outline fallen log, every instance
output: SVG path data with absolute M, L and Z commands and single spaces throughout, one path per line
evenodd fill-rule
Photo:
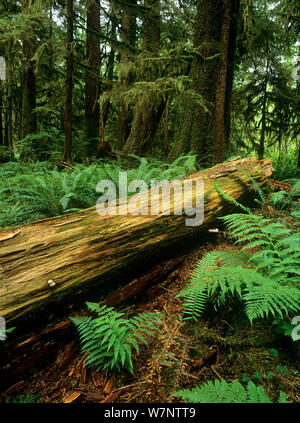
M 272 172 L 271 160 L 260 161 L 255 158 L 246 158 L 218 165 L 212 168 L 190 176 L 187 180 L 204 181 L 204 220 L 201 226 L 186 226 L 186 216 L 173 215 L 182 204 L 182 195 L 174 195 L 171 199 L 171 215 L 160 214 L 156 215 L 136 216 L 130 215 L 100 216 L 94 207 L 71 216 L 64 216 L 23 226 L 13 233 L 0 233 L 0 314 L 9 324 L 33 314 L 37 315 L 41 309 L 49 311 L 59 304 L 71 304 L 74 299 L 86 300 L 90 294 L 104 289 L 110 290 L 113 282 L 120 284 L 131 275 L 131 279 L 166 258 L 177 254 L 179 246 L 202 235 L 217 222 L 217 218 L 233 210 L 233 206 L 222 199 L 215 189 L 216 180 L 224 191 L 238 201 L 253 199 L 255 188 L 246 173 L 238 170 L 236 166 L 245 170 L 261 186 L 265 185 Z
M 29 336 L 22 340 L 18 340 L 14 333 L 13 340 L 0 346 L 0 403 L 1 401 L 1 392 L 7 388 L 7 386 L 11 386 L 22 377 L 27 377 L 35 370 L 41 366 L 44 367 L 51 364 L 56 360 L 57 355 L 62 353 L 64 357 L 63 362 L 59 362 L 59 372 L 64 365 L 64 362 L 69 360 L 68 348 L 73 345 L 74 331 L 68 316 L 63 316 L 66 319 L 43 330 L 39 329 L 36 334 Z M 149 288 L 165 279 L 170 274 L 182 264 L 185 256 L 180 256 L 159 265 L 149 273 L 131 282 L 100 302 L 101 305 L 115 306 L 133 299 L 136 301 L 139 295 L 143 295 Z M 85 315 L 86 311 L 82 311 L 81 315 Z M 23 333 L 22 338 L 25 338 Z

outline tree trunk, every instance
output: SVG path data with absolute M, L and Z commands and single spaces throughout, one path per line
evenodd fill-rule
M 3 84 L 1 80 L 0 81 L 0 145 L 4 145 L 3 128 Z
M 138 103 L 135 112 L 131 130 L 122 152 L 125 154 L 134 154 L 142 156 L 151 152 L 154 138 L 164 110 L 167 101 L 163 98 L 157 98 L 155 99 L 150 95 L 145 94 L 142 99 L 142 103 Z
M 88 69 L 86 73 L 85 90 L 85 109 L 86 131 L 88 142 L 88 155 L 91 156 L 97 153 L 97 141 L 99 134 L 99 117 L 100 109 L 98 100 L 99 96 L 100 54 L 100 43 L 99 36 L 95 33 L 100 31 L 100 7 L 95 0 L 87 0 L 87 24 L 86 45 L 87 63 Z
M 68 163 L 72 163 L 72 155 L 71 157 L 72 149 L 72 113 L 73 91 L 73 0 L 67 0 L 67 66 L 66 73 L 67 71 L 66 84 L 66 95 L 65 118 L 65 145 L 64 158 Z
M 262 108 L 261 127 L 260 140 L 258 150 L 258 155 L 259 159 L 263 159 L 264 155 L 265 142 L 266 124 L 266 116 L 267 96 L 267 86 L 268 80 L 266 75 L 263 90 L 263 101 Z M 267 71 L 268 73 L 268 69 L 267 67 Z
M 167 157 L 168 147 L 168 141 L 169 123 L 169 119 L 170 101 L 170 96 L 168 95 L 166 104 L 165 115 L 165 119 L 164 138 L 164 150 L 163 148 L 164 153 L 164 157 Z
M 199 54 L 195 54 L 191 67 L 190 78 L 192 81 L 190 88 L 204 99 L 200 102 L 192 96 L 186 95 L 184 101 L 184 106 L 175 133 L 175 142 L 173 148 L 170 153 L 170 159 L 173 160 L 181 154 L 185 154 L 191 152 L 197 154 L 199 162 L 204 165 L 208 165 L 212 163 L 213 159 L 213 151 L 215 136 L 215 117 L 216 97 L 217 79 L 220 67 L 220 48 L 222 17 L 222 1 L 199 0 L 198 5 L 194 47 L 198 50 Z
M 225 103 L 227 79 L 228 60 L 228 56 L 230 32 L 230 21 L 232 6 L 232 0 L 224 0 L 223 5 L 223 13 L 221 33 L 221 63 L 217 81 L 216 100 L 216 127 L 214 147 L 214 162 L 217 163 L 222 162 L 223 158 L 223 143 L 224 131 L 225 109 Z
M 191 84 L 190 88 L 199 98 L 186 94 L 183 102 L 183 106 L 175 133 L 175 142 L 169 156 L 172 161 L 181 154 L 192 152 L 197 154 L 199 163 L 205 166 L 209 165 L 214 161 L 222 161 L 223 139 L 229 138 L 230 128 L 230 113 L 231 97 L 236 46 L 237 23 L 239 12 L 239 0 L 214 1 L 206 0 L 199 0 L 198 5 L 197 19 L 194 46 L 197 50 L 192 63 L 190 74 Z
M 137 4 L 136 0 L 130 0 L 127 5 L 123 5 L 122 28 L 121 35 L 123 44 L 121 53 L 120 74 L 120 103 L 118 119 L 118 131 L 117 150 L 122 150 L 123 147 L 128 137 L 130 131 L 131 115 L 131 111 L 126 100 L 126 92 L 132 83 L 134 79 L 132 49 L 135 50 L 136 38 L 136 18 L 132 8 Z
M 35 64 L 33 58 L 35 54 L 35 36 L 34 32 L 30 34 L 27 34 L 26 39 L 23 40 L 24 69 L 23 79 L 22 96 L 22 136 L 23 138 L 32 133 L 36 132 L 37 128 L 37 122 L 35 109 L 36 107 L 36 79 L 34 70 Z M 30 13 L 30 6 L 32 2 L 28 0 L 22 0 L 22 13 Z
M 75 300 L 81 303 L 87 299 L 98 298 L 100 292 L 111 290 L 113 283 L 124 283 L 129 274 L 131 280 L 140 272 L 145 273 L 148 268 L 178 254 L 178 248 L 182 248 L 201 235 L 205 236 L 209 228 L 217 226 L 219 217 L 233 210 L 232 204 L 224 201 L 215 190 L 216 179 L 226 193 L 239 201 L 249 201 L 254 195 L 255 188 L 247 176 L 233 166 L 240 166 L 252 176 L 260 187 L 267 183 L 267 178 L 272 172 L 271 160 L 259 161 L 253 157 L 226 163 L 191 176 L 187 180 L 204 181 L 205 205 L 203 225 L 193 226 L 186 226 L 186 216 L 173 213 L 182 210 L 182 194 L 177 191 L 171 198 L 171 214 L 145 215 L 132 215 L 100 216 L 94 207 L 73 215 L 54 218 L 30 224 L 10 232 L 0 233 L 0 314 L 9 324 L 26 325 L 26 318 L 63 308 L 63 304 L 72 304 Z M 151 200 L 162 196 L 158 192 Z M 195 191 L 192 196 L 195 201 Z
M 227 79 L 226 87 L 225 104 L 224 129 L 224 147 L 228 152 L 230 148 L 231 122 L 231 110 L 232 96 L 234 76 L 235 63 L 236 53 L 236 42 L 238 30 L 239 15 L 240 7 L 240 0 L 232 0 L 232 11 L 230 23 L 229 36 L 228 60 Z
M 69 347 L 68 342 L 74 343 L 74 333 L 71 321 L 66 314 L 62 314 L 62 320 L 57 324 L 52 324 L 51 326 L 35 328 L 35 335 L 30 334 L 30 327 L 26 327 L 26 332 L 17 334 L 15 331 L 13 341 L 0 344 L 0 394 L 5 392 L 9 386 L 12 391 L 20 379 L 25 380 L 38 368 L 42 368 L 56 361 L 57 355 L 63 352 L 64 360 L 68 361 L 68 354 L 64 354 Z M 167 261 L 157 266 L 148 273 L 132 281 L 125 286 L 119 289 L 110 296 L 101 301 L 99 305 L 106 305 L 110 307 L 114 307 L 131 300 L 137 301 L 138 297 L 145 296 L 150 299 L 153 294 L 151 288 L 167 278 L 186 258 L 187 254 Z M 155 287 L 155 293 L 159 292 L 159 287 Z M 65 366 L 63 369 L 59 365 L 59 370 L 64 370 Z M 85 315 L 85 311 L 79 314 Z
M 135 104 L 134 113 L 130 132 L 125 145 L 122 151 L 125 154 L 131 154 L 144 155 L 151 152 L 154 138 L 166 104 L 166 100 L 162 94 L 158 93 L 149 92 L 145 90 Z M 152 58 L 157 57 L 160 46 L 160 27 L 161 23 L 160 10 L 160 0 L 147 0 L 144 4 L 150 8 L 145 15 L 143 21 L 143 51 L 145 55 L 144 63 L 145 68 L 141 73 L 142 81 L 155 81 L 159 74 L 159 70 Z M 145 65 L 148 58 L 150 69 Z
M 110 100 L 109 96 L 111 91 L 113 87 L 113 79 L 115 60 L 115 51 L 114 46 L 111 46 L 111 50 L 109 56 L 107 71 L 107 78 L 108 82 L 107 85 L 107 91 L 108 97 L 106 101 L 104 102 L 101 113 L 102 113 L 103 125 L 103 132 L 108 116 L 108 115 L 110 104 Z M 116 25 L 112 22 L 112 29 L 113 37 L 115 38 Z

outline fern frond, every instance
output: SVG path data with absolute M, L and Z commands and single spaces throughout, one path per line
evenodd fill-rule
M 95 367 L 98 369 L 107 369 L 120 371 L 125 368 L 131 373 L 133 373 L 132 355 L 132 348 L 139 352 L 139 341 L 147 346 L 147 342 L 143 335 L 154 336 L 155 331 L 157 331 L 160 324 L 160 315 L 152 313 L 143 313 L 129 319 L 124 318 L 125 313 L 116 312 L 112 307 L 102 306 L 96 303 L 89 302 L 85 303 L 90 311 L 97 314 L 96 319 L 89 316 L 80 317 L 76 316 L 69 318 L 77 328 L 82 346 L 82 353 L 88 352 L 85 364 L 89 367 Z
M 190 390 L 181 390 L 172 395 L 173 396 L 179 397 L 188 402 L 195 403 L 272 403 L 272 402 L 264 390 L 263 386 L 257 386 L 251 381 L 248 382 L 246 390 L 242 384 L 237 381 L 234 381 L 228 384 L 223 378 L 221 381 L 217 380 L 214 382 L 209 381 L 199 387 L 196 387 Z M 288 402 L 284 393 L 280 392 L 279 402 Z

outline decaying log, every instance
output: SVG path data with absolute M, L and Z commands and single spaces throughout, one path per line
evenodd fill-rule
M 63 360 L 58 363 L 58 371 L 65 366 L 65 362 L 69 361 L 70 353 L 72 356 L 74 341 L 73 343 L 74 333 L 70 320 L 66 319 L 32 336 L 27 336 L 23 341 L 14 340 L 14 344 L 6 343 L 0 349 L 0 393 L 9 386 L 12 386 L 21 377 L 29 375 L 42 363 L 43 367 L 55 361 L 58 353 L 64 356 Z M 166 262 L 156 267 L 149 273 L 131 282 L 124 287 L 120 288 L 112 295 L 104 299 L 100 304 L 105 304 L 111 306 L 116 306 L 129 300 L 135 299 L 149 288 L 165 279 L 171 273 L 183 262 L 185 256 L 180 256 Z M 96 381 L 95 386 L 98 386 Z
M 255 187 L 246 174 L 234 166 L 242 167 L 261 186 L 265 185 L 272 172 L 271 160 L 260 161 L 255 158 L 247 158 L 225 163 L 186 178 L 195 181 L 203 179 L 205 184 L 204 221 L 201 226 L 185 226 L 186 216 L 163 215 L 131 216 L 100 216 L 94 207 L 72 215 L 34 223 L 18 228 L 16 235 L 0 233 L 0 314 L 10 325 L 42 309 L 47 310 L 61 301 L 70 305 L 75 298 L 84 301 L 89 293 L 105 288 L 109 290 L 113 282 L 120 285 L 127 280 L 125 275 L 131 275 L 131 279 L 135 277 L 168 257 L 175 256 L 178 252 L 178 247 L 184 243 L 188 245 L 192 239 L 198 238 L 217 222 L 218 217 L 232 210 L 232 205 L 221 198 L 215 188 L 215 182 L 228 194 L 238 201 L 247 200 L 254 196 Z M 183 198 L 173 195 L 171 207 L 171 211 L 176 211 Z

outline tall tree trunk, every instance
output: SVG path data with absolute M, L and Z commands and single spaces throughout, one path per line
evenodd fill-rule
M 150 92 L 145 92 L 137 101 L 134 111 L 134 115 L 130 132 L 125 145 L 123 149 L 123 153 L 128 154 L 132 153 L 140 155 L 144 155 L 151 152 L 154 138 L 166 104 L 166 98 L 162 95 L 156 95 Z M 158 55 L 160 44 L 160 28 L 161 24 L 160 11 L 160 0 L 147 0 L 144 4 L 150 8 L 148 13 L 146 13 L 143 22 L 143 51 L 149 60 L 151 72 L 145 65 L 145 70 L 141 73 L 142 81 L 155 81 L 159 74 L 159 67 L 155 65 L 152 59 Z
M 122 151 L 126 154 L 136 154 L 142 156 L 151 152 L 151 148 L 153 144 L 153 140 L 166 105 L 166 99 L 158 99 L 150 103 L 149 102 L 147 108 L 145 107 L 146 101 L 143 105 L 138 105 L 135 113 L 130 134 Z
M 67 67 L 66 71 L 67 75 L 66 80 L 66 94 L 65 117 L 65 143 L 64 160 L 71 164 L 72 159 L 71 155 L 72 151 L 72 112 L 73 90 L 73 0 L 67 0 Z
M 198 95 L 202 96 L 205 106 L 188 94 L 185 96 L 183 109 L 175 133 L 175 137 L 176 141 L 170 153 L 169 157 L 173 160 L 181 154 L 191 152 L 197 154 L 199 161 L 204 165 L 212 164 L 213 158 L 213 151 L 215 136 L 215 115 L 216 97 L 217 79 L 221 61 L 219 56 L 220 50 L 221 31 L 222 23 L 222 0 L 199 0 L 198 3 L 194 47 L 200 52 L 195 55 L 191 66 L 190 77 L 192 81 L 190 88 Z
M 121 52 L 120 75 L 120 88 L 121 92 L 120 97 L 120 103 L 118 119 L 118 136 L 117 149 L 121 151 L 128 137 L 130 130 L 131 116 L 131 112 L 127 104 L 126 97 L 126 92 L 132 83 L 134 79 L 132 55 L 135 48 L 136 40 L 136 18 L 133 9 L 137 2 L 136 0 L 129 0 L 127 5 L 123 5 L 122 25 L 122 29 L 121 33 L 123 46 Z
M 266 75 L 263 87 L 263 97 L 262 110 L 261 125 L 260 140 L 258 148 L 258 155 L 259 159 L 263 159 L 264 155 L 265 142 L 266 126 L 266 117 L 267 97 L 267 92 L 268 76 L 267 78 L 268 71 L 268 67 L 267 65 Z
M 238 17 L 239 6 L 237 0 L 225 1 L 198 0 L 198 7 L 194 46 L 197 50 L 191 66 L 190 77 L 192 82 L 189 88 L 194 91 L 197 97 L 186 94 L 180 114 L 175 134 L 176 141 L 169 155 L 172 160 L 182 154 L 190 152 L 197 154 L 199 162 L 203 165 L 211 165 L 216 154 L 218 160 L 222 159 L 222 142 L 225 130 L 223 120 L 228 119 L 229 105 L 226 101 L 226 96 L 231 101 L 233 70 L 228 71 L 234 59 L 236 46 L 235 47 L 236 28 L 230 31 L 230 24 L 235 13 L 234 25 Z
M 12 118 L 12 108 L 13 104 L 12 99 L 12 89 L 11 82 L 10 80 L 8 87 L 7 106 L 7 118 L 8 138 L 8 146 L 12 151 L 13 145 L 12 139 L 13 135 Z
M 236 51 L 236 43 L 238 28 L 240 5 L 240 0 L 232 0 L 232 10 L 230 22 L 229 37 L 228 59 L 227 78 L 226 87 L 225 104 L 224 127 L 224 146 L 226 150 L 229 150 L 231 130 L 231 110 L 232 96 L 234 76 L 235 63 Z
M 3 129 L 3 84 L 1 80 L 0 81 L 0 145 L 2 145 L 4 144 Z
M 165 115 L 165 119 L 164 138 L 164 144 L 163 149 L 164 153 L 164 157 L 167 157 L 168 145 L 168 141 L 169 123 L 169 119 L 170 101 L 170 95 L 168 95 L 166 104 Z
M 88 69 L 86 73 L 85 90 L 85 108 L 86 134 L 89 142 L 88 145 L 88 155 L 90 156 L 96 153 L 97 147 L 97 140 L 99 133 L 99 117 L 100 109 L 98 99 L 99 99 L 100 69 L 100 39 L 96 32 L 100 32 L 100 7 L 96 0 L 87 0 L 87 22 L 86 45 L 87 63 Z
M 37 128 L 37 122 L 35 109 L 36 107 L 36 79 L 34 70 L 35 64 L 34 58 L 35 52 L 35 33 L 26 34 L 26 37 L 23 41 L 24 68 L 22 94 L 22 136 L 23 138 L 32 133 L 36 132 Z M 30 8 L 33 2 L 30 0 L 22 0 L 22 13 L 30 14 Z
M 221 64 L 218 76 L 217 84 L 216 97 L 216 128 L 215 132 L 214 153 L 214 162 L 217 163 L 221 162 L 223 158 L 223 143 L 224 129 L 225 107 L 225 102 L 227 79 L 228 57 L 229 42 L 230 34 L 229 35 L 230 27 L 230 21 L 232 4 L 232 0 L 224 0 L 223 5 L 223 13 L 221 33 Z
M 100 136 L 98 145 L 97 158 L 100 150 L 104 148 L 105 134 L 104 136 L 105 127 L 108 116 L 110 105 L 110 94 L 113 87 L 114 63 L 115 65 L 115 50 L 114 43 L 109 47 L 111 48 L 108 61 L 107 70 L 107 74 L 106 78 L 108 82 L 107 81 L 106 93 L 107 97 L 105 101 L 101 108 L 100 117 L 100 125 L 99 134 Z M 112 36 L 111 36 L 114 41 L 116 40 L 116 22 L 117 21 L 113 20 L 112 25 Z
M 9 147 L 9 93 L 8 84 L 6 84 L 6 88 L 5 103 L 5 117 L 4 136 L 4 145 L 8 147 Z

